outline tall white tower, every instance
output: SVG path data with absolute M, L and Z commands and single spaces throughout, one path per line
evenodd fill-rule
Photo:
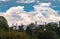
M 44 27 L 44 31 L 47 29 L 45 28 L 46 26 L 46 22 L 45 21 Z

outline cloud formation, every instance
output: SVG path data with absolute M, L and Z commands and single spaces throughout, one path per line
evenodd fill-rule
M 9 1 L 11 0 L 0 0 L 0 1 L 4 2 Z
M 39 25 L 39 23 L 42 24 L 45 22 L 48 22 L 46 23 L 51 22 L 56 22 L 60 20 L 60 16 L 58 15 L 57 11 L 56 11 L 51 8 L 50 7 L 51 3 L 49 2 L 47 3 L 39 3 L 39 4 L 34 6 L 34 11 L 29 12 L 25 12 L 24 10 L 24 6 L 22 6 L 12 7 L 5 12 L 6 13 L 0 14 L 0 15 L 4 16 L 7 20 L 9 25 L 11 25 L 13 23 L 17 23 L 19 26 L 21 23 L 26 24 L 30 24 L 31 22 L 35 23 L 33 22 L 37 21 Z
M 16 3 L 32 3 L 38 1 L 36 0 L 17 0 Z

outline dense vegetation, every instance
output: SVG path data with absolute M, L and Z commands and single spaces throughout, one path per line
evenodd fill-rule
M 40 27 L 37 27 L 33 29 L 33 28 L 35 25 L 36 24 L 32 23 L 29 25 L 27 25 L 27 29 L 23 31 L 15 31 L 10 28 L 9 27 L 7 21 L 4 17 L 0 16 L 0 39 L 60 39 L 60 26 L 59 28 L 57 23 L 52 23 L 54 22 L 49 23 L 46 25 L 37 25 Z
M 0 16 L 0 29 L 7 30 L 9 27 L 7 23 L 7 20 L 2 16 Z

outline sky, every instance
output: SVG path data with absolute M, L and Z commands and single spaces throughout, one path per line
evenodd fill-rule
M 30 24 L 31 22 L 35 23 L 33 22 L 37 21 L 39 25 L 40 24 L 44 24 L 44 22 L 48 22 L 46 23 L 52 22 L 56 22 L 60 21 L 60 0 L 0 0 L 0 16 L 4 16 L 7 20 L 9 25 L 11 26 L 13 22 L 15 25 L 17 23 L 19 26 L 21 23 L 26 24 Z

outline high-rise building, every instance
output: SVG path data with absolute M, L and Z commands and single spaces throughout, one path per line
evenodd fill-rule
M 58 25 L 59 27 L 60 25 L 60 20 Z
M 37 26 L 37 21 L 35 21 L 35 26 Z
M 45 21 L 44 27 L 46 27 L 46 23 Z
M 44 28 L 44 32 L 46 29 L 46 23 L 45 21 Z
M 15 25 L 14 23 L 12 24 L 13 30 L 18 30 L 17 22 Z

